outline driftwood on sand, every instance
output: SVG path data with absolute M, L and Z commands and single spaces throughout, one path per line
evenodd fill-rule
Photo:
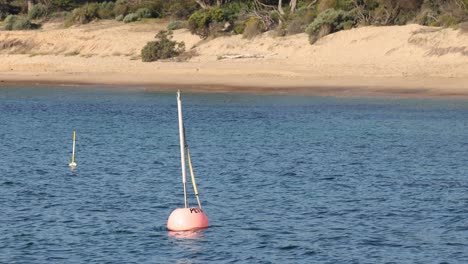
M 251 58 L 261 58 L 265 57 L 263 55 L 253 54 L 227 54 L 218 56 L 218 57 L 219 60 L 224 59 L 234 59 Z

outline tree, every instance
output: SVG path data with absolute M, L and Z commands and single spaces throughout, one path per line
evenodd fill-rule
M 277 6 L 277 11 L 282 15 L 284 15 L 285 14 L 283 8 L 282 9 L 283 4 L 283 1 L 281 0 L 276 1 L 260 0 L 253 0 L 256 6 L 261 7 L 267 8 L 271 8 L 273 3 L 274 4 Z M 298 1 L 299 0 L 290 0 L 289 2 L 290 10 L 293 14 L 295 11 L 297 7 Z
M 291 0 L 290 3 L 290 9 L 292 13 L 294 13 L 296 9 L 297 5 L 297 1 L 299 0 Z
M 210 8 L 209 7 L 209 4 L 205 3 L 205 1 L 203 0 L 195 0 L 195 2 L 199 4 L 201 8 L 206 9 Z
M 196 3 L 203 9 L 207 9 L 211 8 L 214 3 L 214 1 L 206 0 L 195 0 Z M 216 0 L 216 6 L 219 7 L 222 5 L 227 3 L 231 1 L 232 0 Z

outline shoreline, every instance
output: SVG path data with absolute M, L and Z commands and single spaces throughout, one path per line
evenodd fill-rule
M 114 89 L 136 89 L 148 91 L 173 91 L 177 89 L 194 92 L 309 95 L 314 96 L 398 98 L 443 98 L 468 99 L 468 35 L 458 30 L 426 27 L 415 25 L 380 27 L 362 27 L 326 35 L 311 46 L 305 33 L 277 38 L 266 33 L 251 39 L 245 39 L 239 35 L 225 36 L 204 41 L 183 28 L 174 32 L 174 39 L 184 42 L 192 55 L 187 61 L 157 61 L 149 63 L 141 61 L 141 48 L 154 38 L 154 33 L 166 27 L 166 22 L 154 22 L 122 24 L 116 21 L 103 21 L 65 29 L 57 24 L 47 24 L 39 31 L 23 31 L 0 33 L 0 74 L 0 86 L 100 87 Z M 247 56 L 239 59 L 221 58 L 225 55 Z M 132 41 L 114 41 L 122 34 Z
M 105 75 L 99 73 L 99 78 L 94 78 L 88 73 L 81 73 L 88 78 L 81 78 L 81 74 L 64 73 L 56 74 L 54 78 L 43 74 L 35 74 L 18 76 L 13 73 L 6 75 L 0 72 L 0 87 L 39 86 L 79 88 L 96 88 L 126 90 L 142 90 L 150 92 L 157 92 L 173 91 L 180 89 L 184 91 L 200 93 L 239 93 L 269 95 L 328 96 L 346 98 L 396 98 L 401 99 L 406 98 L 411 99 L 426 98 L 455 99 L 468 100 L 468 79 L 462 78 L 418 78 L 376 77 L 372 78 L 360 77 L 343 77 L 309 78 L 292 81 L 291 79 L 283 78 L 268 79 L 269 85 L 262 84 L 265 78 L 246 76 L 224 77 L 216 76 L 210 81 L 210 75 L 205 78 L 187 78 L 187 76 L 171 76 L 175 78 L 179 77 L 179 81 L 162 81 L 164 76 L 155 76 L 136 80 L 130 76 L 123 76 L 119 73 Z M 72 75 L 75 77 L 66 76 L 64 75 Z

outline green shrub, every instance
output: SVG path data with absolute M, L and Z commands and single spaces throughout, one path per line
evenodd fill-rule
M 74 9 L 71 14 L 68 18 L 65 23 L 66 26 L 70 26 L 74 24 L 85 24 L 99 18 L 98 11 L 100 6 L 96 3 L 90 3 L 92 4 L 87 4 L 79 8 Z
M 352 29 L 355 23 L 355 22 L 351 20 L 347 20 L 341 23 L 341 25 L 343 30 L 347 30 Z
M 415 22 L 418 24 L 423 25 L 428 25 L 432 24 L 435 20 L 434 14 L 433 14 L 431 10 L 427 9 L 423 9 L 415 18 Z
M 192 34 L 196 34 L 202 37 L 207 37 L 209 34 L 209 24 L 211 23 L 212 19 L 208 10 L 199 10 L 190 16 L 188 22 L 188 28 Z
M 89 21 L 91 21 L 97 18 L 99 18 L 98 12 L 100 7 L 98 3 L 88 3 L 90 4 L 86 4 L 84 7 L 86 11 L 86 16 L 88 17 Z
M 148 8 L 139 8 L 135 13 L 140 19 L 143 18 L 150 18 L 152 17 L 152 13 L 151 12 Z
M 115 16 L 117 16 L 121 15 L 124 17 L 128 14 L 129 10 L 129 8 L 128 4 L 126 0 L 118 0 L 117 2 L 116 0 L 113 11 Z
M 254 8 L 252 2 L 248 1 L 233 1 L 235 2 L 230 2 L 222 6 L 223 10 L 225 19 L 227 21 L 233 22 L 241 18 L 247 14 L 251 13 L 251 12 Z
M 222 22 L 226 20 L 225 18 L 226 18 L 225 14 L 223 9 L 219 8 L 213 8 L 215 9 L 211 9 L 210 12 L 209 11 L 212 21 L 217 22 Z
M 284 17 L 283 23 L 277 23 L 280 25 L 276 29 L 277 35 L 279 36 L 292 35 L 304 32 L 306 27 L 312 23 L 317 16 L 317 12 L 315 8 L 302 7 L 294 13 Z
M 297 10 L 294 15 L 295 17 L 293 18 L 300 21 L 302 25 L 308 25 L 317 17 L 317 13 L 318 14 L 316 9 L 308 8 L 301 8 Z
M 315 20 L 306 28 L 306 33 L 309 34 L 310 41 L 312 44 L 317 40 L 323 36 L 327 34 L 332 33 L 344 29 L 345 27 L 350 28 L 354 23 L 353 18 L 349 16 L 349 14 L 342 10 L 328 9 L 323 12 L 319 14 Z
M 73 0 L 52 0 L 50 3 L 50 7 L 55 10 L 68 11 L 72 10 L 76 5 Z
M 245 28 L 245 24 L 243 23 L 237 23 L 239 24 L 235 24 L 233 28 L 233 32 L 236 34 L 243 34 Z
M 184 42 L 177 42 L 172 40 L 172 31 L 161 31 L 154 37 L 158 40 L 154 41 L 148 42 L 142 50 L 141 52 L 142 62 L 148 62 L 155 61 L 161 59 L 166 59 L 175 57 L 179 55 L 185 51 L 185 46 Z
M 292 35 L 296 34 L 303 33 L 305 29 L 303 25 L 299 20 L 296 19 L 289 22 L 286 27 L 286 34 L 288 35 Z
M 13 25 L 15 21 L 17 18 L 17 16 L 13 15 L 9 15 L 5 18 L 4 22 L 4 26 L 5 30 L 11 30 L 13 29 Z
M 274 10 L 275 11 L 271 11 L 269 14 L 269 18 L 275 22 L 277 25 L 280 21 L 281 19 L 281 16 L 278 11 Z
M 23 17 L 15 15 L 11 15 L 7 16 L 4 22 L 5 31 L 6 30 L 26 30 L 35 29 L 39 27 L 39 25 L 31 23 L 31 22 L 27 17 Z
M 251 2 L 247 1 L 233 1 L 223 6 L 224 20 L 229 23 L 229 28 L 224 27 L 223 31 L 226 32 L 231 31 L 237 34 L 243 34 L 245 27 L 245 23 L 250 17 L 254 8 Z
M 348 11 L 352 10 L 354 8 L 353 1 L 354 0 L 323 0 L 319 2 L 318 7 L 318 11 L 322 12 L 328 9 L 332 9 Z M 364 2 L 371 2 L 374 0 L 368 0 Z
M 135 10 L 138 11 L 138 9 L 144 8 L 148 10 L 150 15 L 149 17 L 158 18 L 156 17 L 161 17 L 164 15 L 165 9 L 165 5 L 167 5 L 172 1 L 160 0 L 145 0 L 147 1 L 142 1 L 139 5 L 135 5 L 134 4 L 133 9 L 137 9 Z M 142 18 L 146 18 L 144 17 L 142 16 Z
M 71 12 L 65 11 L 59 11 L 55 12 L 52 12 L 47 16 L 53 20 L 58 20 L 63 21 L 67 19 L 67 18 L 71 16 Z
M 46 17 L 48 14 L 48 10 L 46 6 L 42 4 L 35 4 L 31 9 L 28 14 L 28 18 L 31 19 L 38 19 Z
M 225 21 L 225 15 L 223 10 L 219 8 L 213 8 L 215 9 L 204 10 L 200 10 L 196 12 L 189 17 L 188 24 L 188 28 L 192 34 L 196 34 L 204 38 L 206 38 L 210 33 L 210 25 L 214 23 L 220 23 Z
M 123 22 L 125 23 L 129 23 L 134 22 L 140 20 L 140 18 L 137 14 L 133 13 L 131 13 L 127 15 L 123 18 Z
M 167 4 L 170 5 L 166 8 L 168 16 L 169 14 L 172 18 L 177 19 L 188 19 L 190 15 L 194 13 L 198 8 L 198 4 L 195 1 L 191 0 L 174 0 L 169 2 L 171 3 Z
M 101 19 L 110 19 L 114 17 L 115 16 L 114 11 L 115 6 L 114 2 L 103 2 L 99 4 L 99 8 L 97 12 L 98 12 L 98 17 Z
M 449 27 L 453 27 L 461 22 L 458 18 L 450 14 L 443 14 L 443 15 L 439 17 L 437 24 L 438 26 Z
M 167 29 L 167 30 L 171 30 L 169 31 L 180 29 L 185 27 L 185 23 L 183 21 L 177 20 L 176 21 L 172 21 L 168 24 Z
M 121 14 L 121 15 L 116 16 L 116 18 L 114 18 L 118 21 L 123 21 L 124 17 L 125 16 Z
M 250 39 L 258 35 L 262 32 L 262 25 L 261 21 L 258 18 L 254 17 L 250 17 L 245 23 L 245 27 L 243 33 L 243 37 L 249 39 Z
M 393 20 L 393 23 L 391 24 L 398 25 L 405 25 L 409 23 L 410 22 L 414 22 L 416 17 L 416 12 L 411 10 L 400 10 L 399 12 Z

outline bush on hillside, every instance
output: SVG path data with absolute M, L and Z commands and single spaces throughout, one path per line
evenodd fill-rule
M 188 19 L 192 13 L 193 14 L 198 8 L 198 4 L 195 1 L 191 0 L 174 0 L 169 2 L 165 9 L 166 9 L 167 15 L 170 15 L 172 18 L 177 19 Z
M 353 9 L 354 5 L 353 0 L 321 0 L 318 4 L 318 12 L 322 12 L 328 9 L 334 9 L 338 10 L 349 11 Z M 366 1 L 369 2 L 373 2 L 371 1 Z
M 129 12 L 129 8 L 128 4 L 126 0 L 117 0 L 115 3 L 113 11 L 116 17 L 122 15 L 124 18 Z
M 151 12 L 149 9 L 145 8 L 140 8 L 134 13 L 130 13 L 128 14 L 122 19 L 124 23 L 129 23 L 141 20 L 143 18 L 150 18 L 151 16 Z
M 431 26 L 444 26 L 446 27 L 455 26 L 460 23 L 468 20 L 468 0 L 424 0 L 420 8 L 420 10 L 416 15 L 415 21 L 419 24 Z
M 462 22 L 460 18 L 451 14 L 444 14 L 439 17 L 437 22 L 435 23 L 433 23 L 433 25 L 447 27 L 453 27 L 457 25 L 461 22 Z
M 293 20 L 289 22 L 286 27 L 286 35 L 292 35 L 302 33 L 305 31 L 305 28 L 303 24 L 298 20 Z
M 167 29 L 168 30 L 170 31 L 180 29 L 185 27 L 185 23 L 183 21 L 177 20 L 176 21 L 172 21 L 168 24 Z
M 124 17 L 125 16 L 121 14 L 121 15 L 116 16 L 115 19 L 115 20 L 119 21 L 123 21 Z
M 99 18 L 102 19 L 111 19 L 115 17 L 114 10 L 115 6 L 114 2 L 103 2 L 99 4 L 99 7 L 97 13 Z
M 90 3 L 92 4 L 87 4 L 79 8 L 74 9 L 69 17 L 65 23 L 66 26 L 70 26 L 74 24 L 85 24 L 99 18 L 98 11 L 100 6 L 96 3 Z
M 245 27 L 245 23 L 241 22 L 234 24 L 233 28 L 233 32 L 236 34 L 243 34 Z
M 204 10 L 200 10 L 196 12 L 189 17 L 188 24 L 188 28 L 192 34 L 198 35 L 204 38 L 208 37 L 210 33 L 210 28 L 211 24 L 218 23 L 222 23 L 225 19 L 225 15 L 224 11 L 220 8 L 213 8 L 215 9 Z
M 251 39 L 258 35 L 262 32 L 263 27 L 262 26 L 262 22 L 256 17 L 250 17 L 245 23 L 245 27 L 243 31 L 243 37 L 247 39 Z
M 54 0 L 50 1 L 50 6 L 53 10 L 64 11 L 69 11 L 73 9 L 76 5 L 75 1 L 71 0 Z
M 48 9 L 45 5 L 41 4 L 35 4 L 31 9 L 28 14 L 28 18 L 31 19 L 40 19 L 46 17 L 48 14 Z
M 294 14 L 288 14 L 287 19 L 283 19 L 282 23 L 278 23 L 279 25 L 276 30 L 278 36 L 293 35 L 295 34 L 304 33 L 307 26 L 310 25 L 317 16 L 317 10 L 314 8 L 303 7 L 298 9 Z
M 4 24 L 5 30 L 28 30 L 35 29 L 39 28 L 40 25 L 31 23 L 31 22 L 28 18 L 15 15 L 8 15 L 4 21 Z
M 188 22 L 188 28 L 192 34 L 195 34 L 205 38 L 209 35 L 209 25 L 212 21 L 209 10 L 199 10 L 190 16 Z
M 224 13 L 224 19 L 227 21 L 234 22 L 240 20 L 244 20 L 248 18 L 248 16 L 254 8 L 253 4 L 251 2 L 245 1 L 233 1 L 235 2 L 230 2 L 222 7 L 222 9 Z
M 148 42 L 142 50 L 141 52 L 142 62 L 150 62 L 162 59 L 166 59 L 175 57 L 179 55 L 185 51 L 185 46 L 184 42 L 177 42 L 172 40 L 172 31 L 161 31 L 154 37 L 158 40 L 154 41 Z
M 1 0 L 0 1 L 0 21 L 5 19 L 8 15 L 10 12 L 10 7 L 9 3 L 5 2 Z
M 165 0 L 143 0 L 138 3 L 131 6 L 132 11 L 136 11 L 135 12 L 139 9 L 143 8 L 147 9 L 150 13 L 150 17 L 156 18 L 164 16 L 165 12 L 167 12 L 168 7 L 173 0 L 169 1 Z
M 123 19 L 124 24 L 125 23 L 129 23 L 134 22 L 140 20 L 140 18 L 137 14 L 133 13 L 129 13 L 131 14 L 127 14 Z
M 348 29 L 354 22 L 352 17 L 350 17 L 348 13 L 342 10 L 328 9 L 323 12 L 319 14 L 315 20 L 306 28 L 306 32 L 309 36 L 309 41 L 310 39 L 311 44 L 315 43 L 318 39 L 328 34 L 344 29 L 346 25 Z
M 152 16 L 152 15 L 151 11 L 147 8 L 139 8 L 135 13 L 140 19 L 145 18 L 151 18 Z

